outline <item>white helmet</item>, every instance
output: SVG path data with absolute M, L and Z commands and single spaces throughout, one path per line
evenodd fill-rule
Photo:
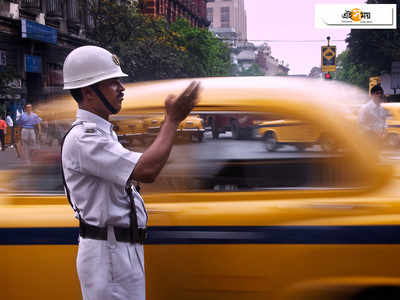
M 63 69 L 64 89 L 74 89 L 88 86 L 107 79 L 128 76 L 128 75 L 122 72 L 118 58 L 108 51 L 100 47 L 94 46 L 83 46 L 75 49 L 68 55 L 64 63 Z

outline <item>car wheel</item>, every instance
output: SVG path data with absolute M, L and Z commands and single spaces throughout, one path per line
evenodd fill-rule
M 237 120 L 232 120 L 231 123 L 231 127 L 232 135 L 233 139 L 240 139 L 240 129 L 239 124 Z
M 209 123 L 211 127 L 211 130 L 213 139 L 218 139 L 219 135 L 219 134 L 218 130 L 216 126 L 216 122 L 214 118 L 210 118 L 212 119 L 209 119 Z
M 196 135 L 197 139 L 198 142 L 202 142 L 204 137 L 204 133 L 202 132 L 201 132 Z
M 400 143 L 400 139 L 399 135 L 395 134 L 391 133 L 393 134 L 389 134 L 386 139 L 386 145 L 390 148 L 395 148 L 399 147 Z
M 306 151 L 307 146 L 305 145 L 296 145 L 296 147 L 299 152 L 303 152 Z
M 274 151 L 277 147 L 277 142 L 275 134 L 272 132 L 267 132 L 264 136 L 264 141 L 265 147 L 267 151 Z
M 322 135 L 320 139 L 320 143 L 319 143 L 321 147 L 324 152 L 333 152 L 337 151 L 337 144 L 336 142 L 331 136 L 327 135 Z
M 185 133 L 181 136 L 183 141 L 189 143 L 193 141 L 193 134 L 191 133 L 187 133 L 189 132 Z

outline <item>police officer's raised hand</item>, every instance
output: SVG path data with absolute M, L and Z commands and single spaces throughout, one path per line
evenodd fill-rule
M 166 120 L 168 120 L 178 124 L 185 119 L 194 107 L 199 101 L 200 87 L 200 82 L 192 81 L 188 87 L 178 96 L 170 95 L 167 98 L 165 102 L 166 110 Z
M 148 147 L 139 160 L 134 169 L 129 179 L 143 182 L 153 182 L 160 172 L 166 163 L 176 136 L 176 131 L 179 124 L 181 122 L 185 119 L 199 100 L 200 88 L 200 82 L 193 81 L 179 96 L 168 96 L 165 101 L 166 111 L 165 121 L 159 133 L 153 143 Z

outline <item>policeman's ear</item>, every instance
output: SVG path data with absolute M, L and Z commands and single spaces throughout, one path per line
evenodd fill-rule
M 88 101 L 95 100 L 97 96 L 96 95 L 94 91 L 89 87 L 83 87 L 82 89 L 81 87 L 82 97 L 84 101 L 90 100 Z

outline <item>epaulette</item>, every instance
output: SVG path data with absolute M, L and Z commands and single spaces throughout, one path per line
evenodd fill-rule
M 95 133 L 96 131 L 97 126 L 96 123 L 92 123 L 86 122 L 84 124 L 83 122 L 84 129 L 86 133 Z

